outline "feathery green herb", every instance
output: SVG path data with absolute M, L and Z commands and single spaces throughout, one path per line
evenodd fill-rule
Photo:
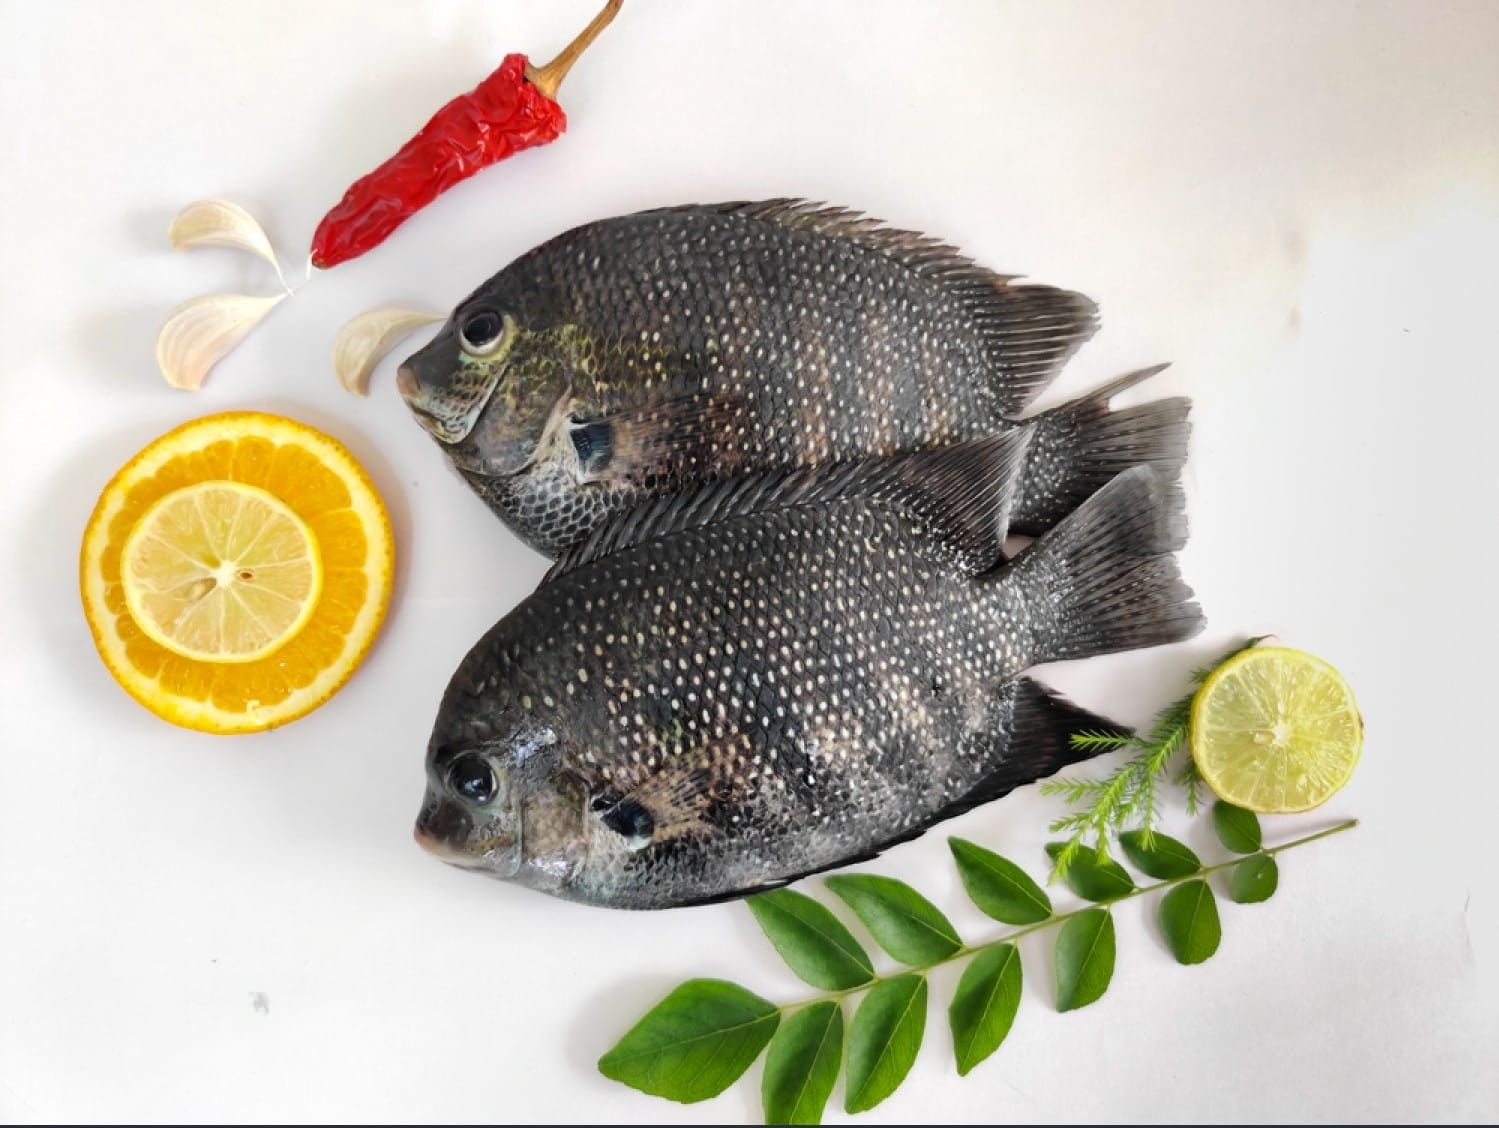
M 1186 748 L 1191 709 L 1197 691 L 1217 666 L 1265 640 L 1259 635 L 1224 655 L 1218 662 L 1193 672 L 1191 692 L 1158 713 L 1147 735 L 1083 731 L 1072 736 L 1072 747 L 1096 753 L 1136 747 L 1137 754 L 1101 779 L 1068 777 L 1042 782 L 1041 794 L 1060 797 L 1071 807 L 1082 808 L 1053 820 L 1049 830 L 1069 836 L 1053 856 L 1052 880 L 1063 880 L 1089 844 L 1100 863 L 1110 858 L 1110 840 L 1135 823 L 1147 849 L 1159 816 L 1159 786 L 1175 758 Z M 1200 780 L 1189 754 L 1175 778 L 1185 790 L 1188 815 L 1195 816 L 1200 808 Z

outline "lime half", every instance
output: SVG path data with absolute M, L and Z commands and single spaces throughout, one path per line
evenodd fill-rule
M 1258 813 L 1304 812 L 1323 803 L 1348 782 L 1358 762 L 1364 730 L 1351 688 L 1335 668 L 1311 654 L 1290 648 L 1268 647 L 1247 649 L 1214 670 L 1195 696 L 1190 718 L 1190 746 L 1199 774 L 1221 799 Z

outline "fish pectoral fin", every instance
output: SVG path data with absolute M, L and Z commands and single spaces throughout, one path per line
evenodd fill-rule
M 744 426 L 745 402 L 743 396 L 712 393 L 702 393 L 659 400 L 637 408 L 609 413 L 578 403 L 567 412 L 564 431 L 576 461 L 574 474 L 582 484 L 604 479 L 638 480 L 676 474 L 704 477 L 734 470 L 734 460 L 724 454 L 722 439 Z M 706 460 L 711 453 L 714 461 L 711 467 Z
M 702 392 L 657 400 L 607 417 L 616 472 L 621 475 L 633 473 L 685 473 L 698 477 L 729 472 L 736 468 L 723 440 L 748 423 L 746 397 L 732 393 Z M 712 450 L 715 462 L 712 467 L 701 462 Z
M 606 473 L 613 461 L 614 451 L 614 424 L 607 420 L 598 420 L 590 422 L 571 421 L 568 432 L 577 462 L 577 475 L 580 482 L 595 481 Z
M 687 751 L 668 757 L 666 763 L 626 792 L 611 795 L 606 802 L 594 801 L 603 825 L 627 838 L 632 849 L 677 838 L 712 834 L 717 829 L 711 815 L 724 804 L 743 797 L 744 783 L 733 771 L 735 756 L 729 748 L 706 747 L 697 752 Z

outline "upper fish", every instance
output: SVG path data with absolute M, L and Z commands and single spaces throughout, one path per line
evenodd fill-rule
M 433 341 L 401 365 L 397 384 L 416 418 L 438 441 L 469 484 L 518 535 L 550 557 L 577 543 L 607 519 L 648 500 L 705 480 L 939 447 L 1008 429 L 1096 327 L 1095 305 L 1081 294 L 992 273 L 942 242 L 841 208 L 784 199 L 668 208 L 607 219 L 577 227 L 524 254 L 461 301 Z M 1174 398 L 1111 413 L 1108 399 L 1158 368 L 1129 376 L 1034 419 L 1027 462 L 1014 485 L 1013 530 L 1033 535 L 1048 528 L 1114 475 L 1134 464 L 1150 464 L 1170 488 L 1186 455 L 1188 401 Z
M 1168 549 L 1182 541 L 1182 514 L 1148 466 L 1126 471 L 1007 564 L 1000 553 L 1015 480 L 1032 436 L 1023 429 L 952 448 L 810 470 L 764 472 L 704 485 L 641 507 L 602 527 L 556 563 L 547 581 L 479 641 L 450 680 L 427 748 L 427 789 L 417 822 L 417 840 L 448 861 L 561 897 L 614 908 L 660 908 L 740 896 L 869 856 L 942 820 L 1091 754 L 1071 747 L 1070 733 L 1116 727 L 1053 696 L 1021 672 L 1039 663 L 1177 641 L 1203 625 Z

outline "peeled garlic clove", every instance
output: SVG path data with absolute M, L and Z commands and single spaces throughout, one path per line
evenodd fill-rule
M 280 269 L 268 237 L 259 223 L 245 210 L 232 202 L 220 199 L 204 199 L 186 205 L 174 218 L 169 228 L 168 236 L 174 248 L 180 251 L 205 246 L 226 246 L 253 253 L 270 263 L 280 275 Z
M 172 311 L 158 335 L 156 345 L 157 362 L 167 382 L 176 387 L 197 391 L 210 368 L 240 342 L 248 332 L 287 295 L 282 294 L 266 297 L 230 294 L 210 294 L 186 301 Z
M 336 335 L 333 348 L 333 363 L 336 375 L 344 389 L 360 395 L 366 395 L 370 377 L 374 367 L 398 341 L 422 326 L 444 320 L 443 316 L 424 312 L 387 307 L 372 310 L 357 316 L 343 326 Z

